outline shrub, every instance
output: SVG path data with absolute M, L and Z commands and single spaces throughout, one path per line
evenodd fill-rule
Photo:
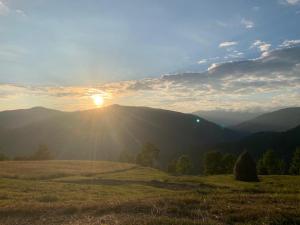
M 204 158 L 204 170 L 205 174 L 210 175 L 216 174 L 220 174 L 223 172 L 222 159 L 222 154 L 219 152 L 207 152 Z
M 176 173 L 179 174 L 190 174 L 192 169 L 192 163 L 188 156 L 186 155 L 184 155 L 180 157 L 179 158 L 176 163 Z
M 258 181 L 258 179 L 256 169 L 256 165 L 253 159 L 250 154 L 247 151 L 243 151 L 245 152 L 241 153 L 236 162 L 234 168 L 234 175 L 236 180 L 252 182 L 250 181 Z
M 262 157 L 258 162 L 257 169 L 258 173 L 263 175 L 272 174 L 284 174 L 285 172 L 285 162 L 277 157 L 274 151 L 270 149 L 264 153 Z

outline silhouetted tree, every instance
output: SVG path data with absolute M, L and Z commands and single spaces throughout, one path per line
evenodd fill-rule
M 184 156 L 179 157 L 176 164 L 176 173 L 179 174 L 190 174 L 192 169 L 192 163 L 190 159 L 187 155 L 182 155 Z
M 49 150 L 47 145 L 39 145 L 39 146 L 36 152 L 34 152 L 34 154 L 28 159 L 35 160 L 50 160 L 54 159 L 54 157 L 51 151 Z
M 267 175 L 268 174 L 267 169 L 265 166 L 263 158 L 260 158 L 257 163 L 257 170 L 258 174 L 265 175 Z
M 237 158 L 235 158 L 237 157 L 231 154 L 227 153 L 223 155 L 222 160 L 223 173 L 228 174 L 232 174 L 234 166 L 235 163 Z
M 296 175 L 300 175 L 300 147 L 298 147 L 295 151 L 293 156 L 291 164 L 289 170 L 290 173 Z
M 155 160 L 157 160 L 159 155 L 160 151 L 156 146 L 150 143 L 146 143 L 143 147 L 141 151 L 137 156 L 136 159 L 136 163 L 143 166 L 153 167 Z
M 222 154 L 218 152 L 209 152 L 205 154 L 204 159 L 204 173 L 208 175 L 217 174 L 221 174 L 223 171 L 222 158 Z
M 132 152 L 125 150 L 124 150 L 120 153 L 119 160 L 120 162 L 133 163 L 135 162 L 135 156 Z
M 257 169 L 259 174 L 270 174 L 268 175 L 275 174 L 284 174 L 285 172 L 285 162 L 277 157 L 275 153 L 272 149 L 270 149 L 265 152 L 262 157 L 258 162 L 258 164 Z
M 234 168 L 234 176 L 236 180 L 251 182 L 252 181 L 258 181 L 258 179 L 256 169 L 256 165 L 253 159 L 250 154 L 246 151 L 242 152 L 244 153 L 241 153 L 236 162 Z

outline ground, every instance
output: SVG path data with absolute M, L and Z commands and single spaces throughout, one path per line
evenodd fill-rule
M 216 176 L 172 176 L 155 169 L 141 167 L 131 164 L 97 161 L 9 161 L 0 163 L 0 225 L 7 225 L 94 225 L 102 224 L 113 225 L 118 224 L 127 225 L 143 225 L 147 224 L 160 225 L 221 224 L 276 225 L 287 224 L 285 225 L 300 224 L 300 176 L 266 176 L 260 177 L 261 182 L 255 183 L 250 183 L 234 181 L 232 175 Z

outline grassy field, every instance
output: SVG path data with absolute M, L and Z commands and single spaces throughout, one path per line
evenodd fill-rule
M 42 225 L 70 224 L 74 225 L 119 224 L 133 224 L 138 225 L 151 224 L 156 225 L 225 224 L 268 224 L 272 225 L 287 224 L 300 224 L 300 176 L 263 176 L 260 183 L 247 183 L 234 181 L 232 176 L 171 176 L 161 171 L 149 168 L 139 167 L 135 165 L 109 162 L 79 161 L 48 161 L 22 162 L 13 161 L 9 162 L 0 162 L 0 225 Z

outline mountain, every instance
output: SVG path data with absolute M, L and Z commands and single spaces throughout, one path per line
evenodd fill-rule
M 33 107 L 35 108 L 28 109 L 12 110 L 4 111 L 0 112 L 0 127 L 1 129 L 10 128 L 16 128 L 24 126 L 29 124 L 35 122 L 41 121 L 49 118 L 63 113 L 63 112 L 55 110 L 45 108 L 41 107 Z
M 38 144 L 46 144 L 54 151 L 59 159 L 93 159 L 114 160 L 118 159 L 121 151 L 124 150 L 135 152 L 139 151 L 144 143 L 151 142 L 161 149 L 160 157 L 162 162 L 166 162 L 173 158 L 183 154 L 188 154 L 195 160 L 199 158 L 199 154 L 214 144 L 234 140 L 240 136 L 235 132 L 221 127 L 204 119 L 202 119 L 194 115 L 165 110 L 143 107 L 131 107 L 115 105 L 99 109 L 73 112 L 56 112 L 45 110 L 45 116 L 40 116 L 34 120 L 32 117 L 22 117 L 30 119 L 27 121 L 20 121 L 19 125 L 15 122 L 5 121 L 1 118 L 2 114 L 0 114 L 0 128 L 6 128 L 1 130 L 0 141 L 0 151 L 10 156 L 30 155 L 37 148 Z M 27 111 L 18 112 L 26 115 L 34 109 L 30 109 Z M 6 114 L 4 118 L 9 118 Z
M 232 126 L 231 128 L 238 131 L 248 132 L 252 133 L 264 131 L 285 131 L 300 125 L 300 107 L 294 107 L 292 108 L 288 108 L 282 109 L 268 113 L 266 113 L 255 118 L 244 122 L 235 126 Z
M 193 114 L 201 117 L 220 125 L 226 127 L 235 125 L 254 118 L 263 113 L 261 112 L 255 112 L 241 111 L 237 111 L 217 110 L 212 110 L 210 111 L 197 111 L 193 113 Z
M 296 126 L 298 127 L 282 132 L 261 132 L 253 134 L 244 138 L 240 140 L 229 143 L 222 144 L 218 145 L 215 149 L 216 150 L 224 152 L 239 153 L 245 149 L 247 149 L 257 160 L 267 149 L 272 149 L 276 152 L 278 156 L 288 161 L 290 160 L 296 148 L 300 146 L 300 126 Z

